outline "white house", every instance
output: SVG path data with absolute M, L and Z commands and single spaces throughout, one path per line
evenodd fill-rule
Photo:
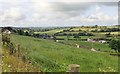
M 76 46 L 77 48 L 81 48 L 80 47 L 77 43 Z
M 56 42 L 59 42 L 59 40 L 56 40 Z
M 91 38 L 88 38 L 87 41 L 90 42 L 95 42 L 95 40 Z
M 91 51 L 95 51 L 95 52 L 97 51 L 93 48 L 92 47 Z
M 101 43 L 107 43 L 107 41 L 103 40 L 98 41 Z

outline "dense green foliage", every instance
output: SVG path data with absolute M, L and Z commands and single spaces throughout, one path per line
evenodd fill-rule
M 109 46 L 112 48 L 110 49 L 114 49 L 116 51 L 120 52 L 120 40 L 116 40 L 114 39 L 110 41 Z
M 17 33 L 20 35 L 24 35 L 24 31 L 22 30 L 17 30 Z

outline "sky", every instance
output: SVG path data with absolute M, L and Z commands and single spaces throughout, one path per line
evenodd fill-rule
M 101 25 L 103 26 L 118 25 L 118 2 L 119 0 L 83 0 L 84 1 L 76 0 L 39 0 L 0 0 L 0 27 L 8 26 L 21 27 L 46 27 L 63 26 L 86 26 Z

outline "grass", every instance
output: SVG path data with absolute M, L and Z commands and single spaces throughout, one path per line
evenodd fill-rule
M 99 50 L 103 51 L 109 51 L 107 52 L 112 51 L 114 50 L 111 50 L 111 49 L 108 44 L 102 44 L 97 42 L 93 43 L 85 41 L 75 41 L 65 40 L 67 41 L 62 40 L 59 42 L 62 42 L 66 44 L 75 46 L 77 44 L 81 45 L 79 46 L 85 47 L 85 48 L 90 50 L 91 48 L 95 48 L 97 50 L 101 49 Z
M 58 32 L 60 32 L 64 30 L 65 29 L 56 29 L 52 30 L 43 32 L 33 32 L 36 34 L 45 34 L 52 35 Z M 67 29 L 67 28 L 66 27 L 66 29 Z
M 41 69 L 37 66 L 33 66 L 32 63 L 24 62 L 23 62 L 21 58 L 23 57 L 20 57 L 18 58 L 16 53 L 15 53 L 12 55 L 9 54 L 9 52 L 8 47 L 7 49 L 5 45 L 3 48 L 4 52 L 3 50 L 4 57 L 2 58 L 3 64 L 2 63 L 3 67 L 2 65 L 2 71 L 5 72 L 39 72 L 40 70 Z
M 78 30 L 89 31 L 97 29 L 95 28 L 84 28 L 79 27 L 71 29 L 71 30 L 80 31 Z M 98 29 L 99 29 L 99 28 L 98 27 Z
M 110 34 L 114 35 L 118 35 L 120 33 L 118 32 L 110 32 L 111 33 Z M 100 34 L 105 34 L 109 33 L 109 32 L 100 32 Z
M 71 64 L 79 64 L 80 66 L 80 71 L 83 72 L 98 72 L 103 71 L 101 72 L 106 71 L 111 72 L 112 70 L 110 70 L 113 69 L 114 72 L 115 71 L 119 71 L 117 70 L 118 68 L 118 58 L 114 56 L 110 56 L 110 55 L 104 53 L 94 52 L 81 48 L 80 49 L 67 45 L 66 45 L 52 41 L 53 40 L 47 40 L 41 39 L 30 37 L 23 36 L 17 35 L 12 35 L 11 37 L 12 42 L 14 42 L 16 44 L 20 44 L 21 46 L 21 51 L 24 52 L 24 49 L 28 48 L 27 49 L 29 58 L 34 62 L 38 64 L 39 64 L 41 70 L 47 72 L 54 72 L 67 71 L 68 69 L 68 65 Z M 108 70 L 110 69 L 108 69 L 109 67 L 112 69 Z M 84 42 L 83 45 L 85 44 Z

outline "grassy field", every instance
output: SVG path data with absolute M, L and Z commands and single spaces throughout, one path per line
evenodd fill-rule
M 118 35 L 120 33 L 118 32 L 110 32 L 110 33 L 110 34 L 114 35 Z M 109 32 L 100 32 L 100 34 L 105 34 Z
M 77 31 L 80 30 L 87 31 L 91 31 L 96 29 L 100 30 L 101 28 L 104 29 L 105 29 L 105 27 L 100 26 L 102 27 L 98 26 L 97 28 L 93 27 L 95 28 L 89 27 L 77 27 L 70 29 L 73 30 Z M 118 28 L 118 26 L 107 26 L 106 28 Z
M 52 35 L 58 32 L 60 32 L 64 30 L 65 29 L 56 29 L 52 30 L 43 32 L 33 32 L 36 34 L 45 34 Z M 66 27 L 66 29 L 67 29 L 67 28 Z
M 85 41 L 75 41 L 65 40 L 67 41 L 62 40 L 58 42 L 63 42 L 63 43 L 73 46 L 71 45 L 76 46 L 74 45 L 78 44 L 84 48 L 88 49 L 89 51 L 92 47 L 93 48 L 97 50 L 101 49 L 100 50 L 102 51 L 113 52 L 115 51 L 113 49 L 112 51 L 108 44 L 103 44 L 96 42 L 93 43 Z
M 115 56 L 110 56 L 109 54 L 97 52 L 92 52 L 92 51 L 81 48 L 77 48 L 72 46 L 59 43 L 55 42 L 51 40 L 40 39 L 36 38 L 23 36 L 17 35 L 12 35 L 11 37 L 11 41 L 16 44 L 20 44 L 21 46 L 21 51 L 24 52 L 26 48 L 28 52 L 28 57 L 35 63 L 36 63 L 41 67 L 39 68 L 43 71 L 51 72 L 66 71 L 68 70 L 68 65 L 71 64 L 79 64 L 80 66 L 80 71 L 83 72 L 102 72 L 107 71 L 109 72 L 114 71 L 118 71 L 118 58 Z M 96 44 L 95 47 L 101 47 L 107 49 L 105 48 L 109 48 L 105 45 L 102 46 L 98 44 Z M 84 44 L 88 45 L 92 45 L 90 43 L 86 43 L 82 42 L 80 44 L 84 45 Z
M 78 30 L 89 31 L 97 29 L 95 28 L 85 28 L 77 27 L 70 30 L 80 31 Z M 99 28 L 98 27 L 98 29 L 99 29 Z

